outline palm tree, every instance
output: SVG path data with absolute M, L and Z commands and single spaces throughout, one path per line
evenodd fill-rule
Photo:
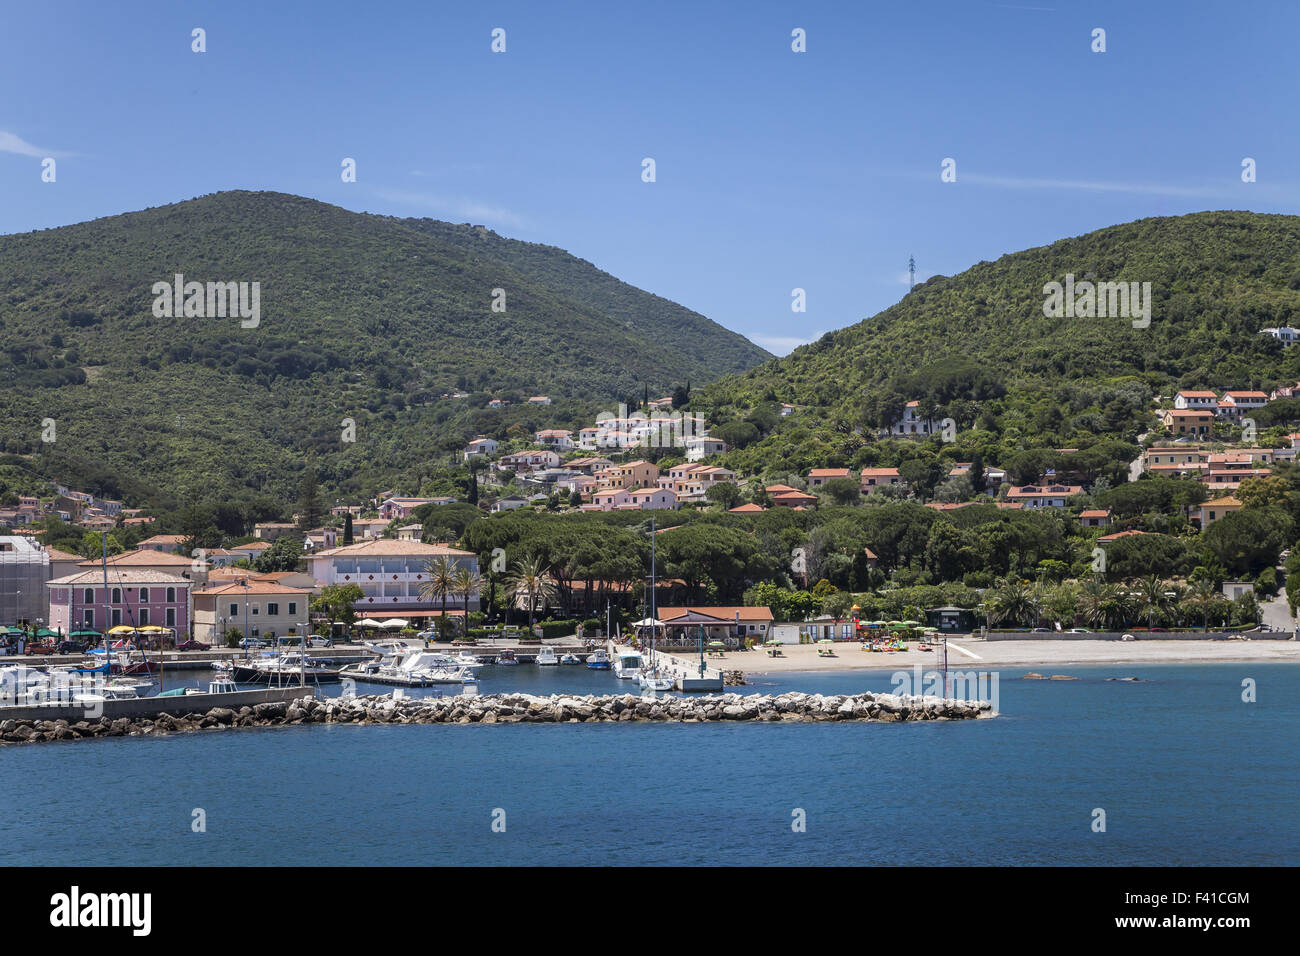
M 1168 585 L 1155 574 L 1144 577 L 1138 584 L 1136 594 L 1139 611 L 1145 613 L 1148 623 L 1148 631 L 1152 630 L 1155 615 L 1163 611 L 1168 605 Z
M 555 586 L 545 572 L 543 562 L 536 556 L 525 559 L 516 563 L 514 569 L 508 576 L 505 582 L 507 592 L 515 602 L 522 600 L 527 602 L 529 613 L 529 632 L 533 628 L 535 611 L 539 603 L 548 604 L 555 601 L 557 594 Z
M 1099 575 L 1092 575 L 1082 581 L 1077 595 L 1081 614 L 1086 622 L 1094 626 L 1104 627 L 1117 616 L 1121 609 L 1121 600 L 1118 588 L 1114 585 L 1108 583 Z
M 446 621 L 447 599 L 450 594 L 456 592 L 455 579 L 457 568 L 456 560 L 448 555 L 440 555 L 425 562 L 423 569 L 426 580 L 420 585 L 419 594 L 422 599 L 430 601 L 441 598 L 441 610 L 440 627 Z
M 1010 623 L 1014 625 L 1033 617 L 1035 610 L 1034 600 L 1029 587 L 1024 582 L 1005 580 L 995 589 L 988 607 L 989 619 L 996 624 Z
M 1201 579 L 1191 583 L 1184 599 L 1185 606 L 1190 610 L 1201 613 L 1203 617 L 1203 628 L 1208 633 L 1208 618 L 1211 611 L 1219 600 L 1219 595 L 1212 582 L 1207 579 Z
M 482 585 L 481 577 L 475 569 L 467 565 L 459 565 L 453 575 L 453 592 L 464 595 L 465 626 L 468 631 L 468 605 L 471 594 L 478 594 Z

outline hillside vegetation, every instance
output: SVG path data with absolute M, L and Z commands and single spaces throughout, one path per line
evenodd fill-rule
M 36 472 L 114 495 L 130 487 L 146 497 L 181 502 L 260 491 L 290 500 L 308 458 L 328 491 L 351 494 L 402 478 L 413 480 L 481 429 L 515 420 L 525 429 L 584 416 L 648 389 L 662 395 L 682 381 L 699 384 L 763 361 L 768 353 L 694 312 L 639 290 L 556 248 L 508 240 L 480 227 L 354 213 L 313 200 L 277 193 L 229 192 L 66 227 L 0 238 L 0 313 L 7 387 L 0 395 L 3 451 L 26 456 Z M 261 317 L 257 328 L 243 328 L 238 318 L 160 318 L 153 315 L 154 282 L 171 282 L 176 272 L 195 282 L 261 282 Z M 549 394 L 557 406 L 489 414 L 482 408 L 490 396 L 523 398 Z M 40 440 L 45 419 L 55 421 L 55 442 Z M 491 310 L 495 289 L 505 290 L 505 311 Z M 355 442 L 344 441 L 344 418 L 355 422 Z M 460 389 L 469 399 L 441 398 Z

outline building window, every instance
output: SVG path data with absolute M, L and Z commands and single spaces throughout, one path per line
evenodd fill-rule
M 166 589 L 166 599 L 167 603 L 174 603 L 176 600 L 176 590 L 173 586 Z
M 122 622 L 122 617 L 120 608 L 114 608 L 111 613 L 111 626 L 114 627 L 120 626 Z
M 259 604 L 251 604 L 251 614 L 256 617 L 259 613 Z
M 174 628 L 176 622 L 175 609 L 170 607 L 166 609 L 165 614 L 166 626 L 170 628 Z
M 90 588 L 85 588 L 83 594 L 84 603 L 89 604 L 94 603 L 94 590 Z
M 279 612 L 278 603 L 269 602 L 267 606 L 267 612 L 269 616 L 278 616 Z
M 142 604 L 146 604 L 149 603 L 149 588 L 140 588 L 139 595 L 139 599 Z
M 296 607 L 296 602 L 288 602 L 288 615 L 292 616 L 297 614 Z
M 83 626 L 88 629 L 94 629 L 94 613 L 93 609 L 85 609 L 83 613 Z
M 139 614 L 139 626 L 144 627 L 149 626 L 149 612 L 148 608 L 141 608 Z
M 111 603 L 118 604 L 122 603 L 122 593 L 120 588 L 113 588 L 111 592 Z

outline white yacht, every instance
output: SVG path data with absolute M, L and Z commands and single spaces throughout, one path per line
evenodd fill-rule
M 613 671 L 618 679 L 628 679 L 633 680 L 638 679 L 644 666 L 644 660 L 640 652 L 630 648 L 618 650 L 613 665 Z
M 471 684 L 477 681 L 472 669 L 443 654 L 417 649 L 412 649 L 396 657 L 388 657 L 346 666 L 340 672 L 340 676 L 366 682 L 399 686 L 422 687 L 443 684 Z
M 539 666 L 559 666 L 559 659 L 555 652 L 554 648 L 549 645 L 543 645 L 538 652 L 535 663 Z

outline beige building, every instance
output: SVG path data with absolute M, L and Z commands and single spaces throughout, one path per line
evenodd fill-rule
M 302 636 L 309 632 L 309 603 L 312 591 L 250 577 L 242 577 L 195 591 L 193 597 L 194 635 L 197 640 L 219 645 L 224 643 L 226 633 L 231 629 L 237 629 L 245 635 L 265 639 L 288 636 Z

